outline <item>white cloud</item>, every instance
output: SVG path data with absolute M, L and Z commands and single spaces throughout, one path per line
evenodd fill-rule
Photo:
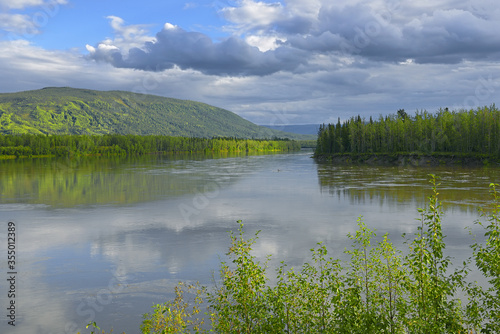
M 22 9 L 28 7 L 39 6 L 44 4 L 44 0 L 0 0 L 0 7 L 11 9 Z
M 155 40 L 155 38 L 148 35 L 149 31 L 146 29 L 147 25 L 126 25 L 124 20 L 122 18 L 115 16 L 110 16 L 106 17 L 110 20 L 110 24 L 114 32 L 114 38 L 111 43 L 109 38 L 106 44 L 112 43 L 118 48 L 127 51 L 133 48 L 142 47 L 145 43 L 150 42 Z
M 0 0 L 0 8 L 13 9 L 24 9 L 30 7 L 47 7 L 58 5 L 67 4 L 68 0 Z
M 300 34 L 307 33 L 311 27 L 315 22 L 320 6 L 319 1 L 313 1 L 307 2 L 303 0 L 297 0 L 289 1 L 284 5 L 279 2 L 270 3 L 250 0 L 243 0 L 238 2 L 237 6 L 229 6 L 221 9 L 222 15 L 232 24 L 225 27 L 228 31 L 233 31 L 240 35 L 244 35 L 251 32 L 262 34 L 279 32 L 284 33 Z
M 409 65 L 414 63 L 414 60 L 410 58 L 408 59 L 404 60 L 406 61 L 399 62 L 399 64 L 404 65 Z
M 250 0 L 241 0 L 239 7 L 227 7 L 221 10 L 226 19 L 246 29 L 252 29 L 258 27 L 265 27 L 273 24 L 277 21 L 281 20 L 284 13 L 283 7 L 279 2 L 273 3 L 257 2 Z
M 261 52 L 269 51 L 270 50 L 274 50 L 279 47 L 279 45 L 284 43 L 286 40 L 280 38 L 275 36 L 266 36 L 250 35 L 245 38 L 245 40 L 249 45 L 257 47 Z
M 22 14 L 16 14 L 0 13 L 0 29 L 9 32 L 11 37 L 18 36 L 34 35 L 40 33 L 39 28 L 33 21 L 32 17 Z
M 113 83 L 123 79 L 123 72 L 118 69 L 110 71 L 111 66 L 94 65 L 89 67 L 89 63 L 77 51 L 51 51 L 35 46 L 24 40 L 19 40 L 15 41 L 6 41 L 0 42 L 0 76 L 4 78 L 11 78 L 7 80 L 0 81 L 0 91 L 4 92 L 8 92 L 33 89 L 37 89 L 48 86 L 66 86 L 83 87 L 88 88 L 93 86 L 97 89 L 106 89 L 107 85 L 113 85 Z M 111 76 L 104 75 L 104 73 L 108 74 Z
M 45 26 L 49 20 L 57 14 L 59 10 L 59 6 L 67 3 L 67 0 L 52 0 L 48 1 L 40 0 L 0 0 L 0 9 L 4 9 L 5 13 L 0 13 L 0 31 L 3 30 L 8 32 L 8 39 L 24 39 L 40 33 L 41 28 Z M 32 7 L 37 9 L 29 14 L 25 13 L 12 13 L 11 10 L 23 10 Z
M 164 24 L 164 28 L 165 30 L 169 30 L 178 28 L 177 26 L 167 22 L 167 23 Z

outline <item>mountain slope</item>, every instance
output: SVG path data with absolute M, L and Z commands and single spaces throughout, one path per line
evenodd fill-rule
M 49 87 L 38 90 L 15 93 L 0 94 L 0 133 L 7 134 L 29 133 L 36 134 L 111 134 L 163 135 L 193 137 L 216 137 L 269 138 L 274 136 L 301 139 L 296 136 L 258 126 L 229 111 L 198 102 L 120 91 L 99 91 L 83 89 Z

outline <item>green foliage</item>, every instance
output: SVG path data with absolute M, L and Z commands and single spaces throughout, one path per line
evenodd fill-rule
M 146 334 L 171 334 L 194 333 L 207 333 L 202 328 L 205 319 L 198 317 L 200 313 L 200 306 L 203 302 L 203 297 L 205 293 L 205 288 L 198 285 L 187 285 L 180 283 L 175 288 L 175 299 L 162 304 L 153 305 L 153 313 L 144 314 L 144 319 L 141 326 L 141 333 Z M 192 300 L 188 300 L 185 296 L 186 293 L 193 295 Z
M 197 102 L 121 91 L 98 91 L 81 89 L 48 87 L 43 89 L 16 93 L 0 94 L 0 134 L 35 134 L 96 135 L 111 134 L 158 135 L 207 138 L 216 137 L 259 138 L 286 137 L 293 139 L 310 139 L 308 136 L 290 134 L 256 125 L 227 110 Z
M 269 287 L 269 303 L 272 307 L 274 319 L 270 333 L 307 333 L 330 332 L 335 328 L 336 321 L 339 317 L 336 306 L 342 303 L 342 297 L 341 293 L 343 285 L 342 279 L 340 261 L 327 257 L 327 248 L 319 242 L 317 249 L 311 249 L 313 263 L 305 263 L 298 273 L 292 268 L 287 271 L 284 263 L 277 269 L 277 287 Z
M 105 330 L 101 330 L 95 321 L 93 321 L 86 325 L 86 329 L 90 329 L 90 334 L 106 334 Z M 112 329 L 109 333 L 109 334 L 113 333 L 113 331 Z M 80 332 L 76 333 L 79 334 L 80 334 Z M 125 334 L 124 332 L 123 334 Z
M 297 141 L 283 140 L 275 140 L 227 138 L 216 138 L 210 139 L 193 137 L 193 138 L 162 136 L 116 135 L 32 135 L 28 134 L 18 135 L 0 135 L 0 155 L 19 157 L 23 156 L 42 155 L 63 156 L 102 155 L 106 156 L 132 154 L 138 155 L 152 153 L 197 152 L 246 152 L 269 151 L 294 151 L 300 149 L 300 145 Z
M 368 228 L 360 218 L 358 222 L 358 229 L 355 235 L 348 235 L 352 242 L 352 250 L 346 250 L 346 253 L 352 255 L 346 271 L 345 281 L 346 293 L 345 300 L 339 313 L 341 316 L 338 333 L 401 333 L 404 328 L 402 312 L 404 304 L 404 290 L 400 283 L 406 275 L 406 270 L 402 262 L 401 254 L 395 250 L 389 240 L 387 235 L 374 247 L 370 247 L 372 239 L 376 236 L 375 231 Z
M 242 222 L 238 220 L 239 227 L 237 236 L 230 232 L 231 245 L 227 254 L 232 261 L 233 268 L 223 261 L 220 269 L 221 285 L 216 287 L 214 292 L 208 294 L 209 308 L 213 329 L 220 333 L 247 333 L 266 332 L 267 324 L 268 307 L 265 296 L 267 279 L 265 275 L 265 264 L 263 268 L 250 253 L 257 238 L 258 231 L 255 238 L 245 239 Z
M 479 221 L 475 223 L 479 225 L 485 230 L 485 234 L 486 239 L 484 244 L 476 242 L 471 247 L 473 251 L 473 257 L 477 267 L 489 283 L 489 287 L 483 289 L 473 285 L 469 286 L 470 292 L 474 298 L 469 309 L 472 318 L 480 318 L 484 327 L 482 333 L 500 333 L 500 196 L 497 189 L 498 185 L 492 183 L 490 186 L 493 198 L 492 211 L 488 213 L 481 209 L 481 216 L 486 219 L 486 224 Z
M 438 200 L 437 186 L 435 177 L 431 174 L 431 180 L 433 193 L 429 198 L 429 206 L 426 210 L 420 209 L 421 216 L 418 231 L 409 246 L 410 252 L 406 257 L 405 262 L 408 272 L 405 282 L 405 287 L 408 293 L 407 304 L 404 310 L 405 318 L 413 319 L 406 324 L 411 333 L 456 333 L 464 330 L 463 326 L 465 322 L 460 300 L 456 297 L 457 289 L 461 287 L 463 282 L 462 270 L 449 275 L 448 268 L 452 260 L 444 255 L 445 244 L 441 226 L 441 204 Z
M 422 217 L 413 238 L 405 238 L 408 249 L 402 252 L 394 248 L 387 235 L 374 244 L 376 233 L 365 225 L 362 218 L 358 218 L 358 228 L 355 234 L 348 234 L 352 247 L 344 251 L 351 259 L 346 262 L 328 257 L 327 248 L 321 243 L 312 251 L 312 261 L 304 264 L 298 271 L 282 262 L 277 271 L 276 284 L 270 285 L 266 273 L 267 261 L 262 265 L 251 252 L 260 232 L 250 239 L 244 237 L 243 224 L 239 221 L 238 234 L 230 233 L 231 243 L 228 254 L 232 263 L 221 262 L 220 280 L 212 291 L 197 288 L 193 312 L 186 311 L 189 307 L 182 294 L 176 288 L 176 299 L 163 305 L 156 305 L 154 313 L 146 315 L 142 333 L 185 333 L 189 324 L 194 324 L 192 317 L 198 314 L 202 296 L 205 292 L 211 326 L 210 332 L 223 333 L 387 333 L 395 334 L 454 333 L 498 333 L 500 308 L 500 226 L 499 222 L 500 206 L 496 185 L 491 185 L 494 202 L 492 213 L 483 215 L 489 223 L 478 223 L 485 228 L 486 243 L 474 243 L 472 259 L 491 285 L 484 288 L 466 280 L 470 265 L 466 260 L 464 267 L 450 271 L 451 259 L 445 255 L 445 238 L 441 227 L 442 211 L 435 177 L 431 175 L 432 192 L 427 209 L 418 209 Z M 195 333 L 204 332 L 198 327 L 194 327 Z
M 317 142 L 317 140 L 298 140 L 298 141 L 302 148 L 316 148 Z
M 431 154 L 436 152 L 445 153 L 484 154 L 488 156 L 500 156 L 500 112 L 494 105 L 473 110 L 450 111 L 446 109 L 441 109 L 434 114 L 423 111 L 410 116 L 401 108 L 395 115 L 381 116 L 375 122 L 370 116 L 370 122 L 360 118 L 362 116 L 353 117 L 342 123 L 338 120 L 337 124 L 322 125 L 319 130 L 315 154 L 318 156 L 323 155 L 348 153 L 352 154 L 395 153 L 418 153 Z

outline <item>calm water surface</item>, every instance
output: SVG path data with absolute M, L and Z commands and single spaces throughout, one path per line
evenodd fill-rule
M 202 156 L 81 159 L 63 160 L 48 159 L 0 161 L 0 248 L 2 275 L 0 289 L 2 311 L 8 307 L 6 277 L 7 221 L 14 221 L 17 227 L 16 328 L 8 326 L 4 310 L 1 314 L 0 333 L 86 333 L 85 324 L 95 320 L 101 327 L 116 332 L 138 333 L 142 314 L 150 311 L 152 305 L 169 299 L 177 281 L 198 281 L 209 286 L 229 243 L 227 231 L 237 229 L 236 220 L 243 220 L 249 236 L 257 230 L 262 230 L 254 254 L 263 259 L 268 254 L 274 254 L 269 269 L 271 274 L 280 260 L 297 267 L 309 259 L 309 249 L 324 240 L 332 254 L 340 257 L 347 244 L 346 234 L 355 231 L 357 218 L 362 216 L 368 226 L 377 229 L 379 235 L 390 233 L 394 242 L 401 245 L 401 233 L 413 233 L 418 223 L 417 207 L 425 207 L 430 188 L 427 174 L 432 173 L 441 177 L 440 195 L 445 209 L 444 226 L 449 254 L 459 259 L 468 257 L 471 238 L 465 229 L 479 217 L 475 207 L 489 203 L 488 184 L 500 181 L 500 170 L 496 168 L 430 168 L 333 166 L 329 164 L 317 164 L 310 158 L 311 152 L 302 153 L 232 157 L 210 157 Z

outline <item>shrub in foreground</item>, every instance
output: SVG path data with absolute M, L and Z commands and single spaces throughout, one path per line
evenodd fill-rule
M 442 212 L 435 178 L 431 175 L 432 191 L 427 209 L 420 209 L 419 227 L 413 236 L 404 236 L 408 249 L 403 252 L 395 248 L 386 234 L 378 243 L 374 241 L 375 233 L 359 217 L 357 233 L 348 235 L 352 247 L 344 252 L 350 256 L 350 261 L 342 261 L 328 256 L 327 248 L 321 243 L 311 250 L 312 261 L 304 264 L 300 269 L 289 268 L 283 261 L 276 271 L 276 284 L 270 284 L 266 273 L 267 261 L 261 264 L 251 253 L 253 244 L 257 241 L 259 232 L 247 240 L 241 220 L 237 234 L 230 233 L 231 243 L 228 254 L 230 261 L 221 263 L 219 280 L 211 290 L 197 285 L 189 286 L 179 283 L 174 300 L 153 307 L 153 313 L 145 314 L 141 333 L 400 333 L 500 333 L 500 205 L 498 192 L 492 183 L 493 207 L 491 213 L 481 212 L 487 223 L 475 222 L 485 229 L 485 242 L 472 244 L 472 257 L 460 267 L 452 266 L 451 258 L 445 256 L 445 240 L 441 227 Z M 474 263 L 490 284 L 486 288 L 467 281 L 467 275 Z M 199 315 L 201 306 L 206 305 L 205 319 Z

